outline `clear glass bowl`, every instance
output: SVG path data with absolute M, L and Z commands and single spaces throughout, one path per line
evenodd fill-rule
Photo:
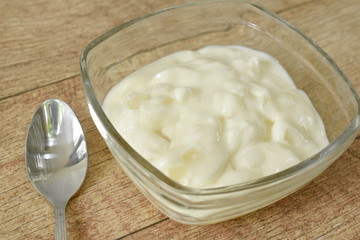
M 98 129 L 112 153 L 123 169 L 145 196 L 165 214 L 178 222 L 198 225 L 215 223 L 249 213 L 272 203 L 292 193 L 316 177 L 341 155 L 353 141 L 359 129 L 359 97 L 349 82 L 341 71 L 323 50 L 301 32 L 285 21 L 274 14 L 258 6 L 242 1 L 208 1 L 179 6 L 160 11 L 132 20 L 113 29 L 99 37 L 86 46 L 81 55 L 81 72 L 90 113 Z M 212 44 L 230 45 L 237 44 L 266 52 L 275 57 L 286 69 L 298 87 L 307 93 L 324 122 L 330 143 L 326 148 L 302 162 L 281 172 L 254 181 L 212 189 L 197 189 L 182 186 L 171 180 L 155 168 L 130 147 L 114 128 L 100 106 L 109 89 L 135 70 L 161 57 L 180 50 L 189 49 L 194 50 Z

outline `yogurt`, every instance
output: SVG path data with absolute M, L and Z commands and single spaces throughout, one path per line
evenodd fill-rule
M 177 52 L 162 58 L 136 71 L 121 81 L 109 91 L 103 103 L 103 109 L 111 122 L 120 134 L 136 151 L 167 176 L 183 185 L 198 188 L 207 188 L 225 186 L 252 180 L 276 173 L 297 164 L 325 147 L 328 143 L 323 122 L 305 93 L 297 88 L 288 74 L 278 61 L 268 54 L 241 46 L 225 46 L 211 45 L 195 51 L 186 50 Z

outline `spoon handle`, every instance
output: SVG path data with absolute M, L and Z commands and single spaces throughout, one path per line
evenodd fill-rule
M 56 216 L 55 225 L 55 239 L 58 240 L 66 240 L 67 238 L 66 234 L 66 230 L 65 211 L 65 207 L 57 207 L 59 208 L 55 208 L 55 218 Z

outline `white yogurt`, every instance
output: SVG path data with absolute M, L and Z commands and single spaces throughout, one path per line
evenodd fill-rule
M 103 109 L 110 120 L 122 137 L 141 155 L 168 176 L 183 185 L 202 188 L 224 186 L 251 180 L 279 172 L 294 165 L 316 153 L 328 144 L 323 122 L 305 93 L 297 88 L 283 67 L 271 55 L 240 46 L 214 46 L 204 47 L 197 51 L 181 51 L 162 58 L 136 71 L 111 89 L 104 100 Z

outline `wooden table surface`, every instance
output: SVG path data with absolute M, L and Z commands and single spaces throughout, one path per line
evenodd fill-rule
M 69 103 L 79 117 L 87 136 L 89 152 L 89 171 L 83 187 L 69 203 L 66 211 L 68 239 L 348 239 L 360 239 L 360 138 L 358 137 L 346 152 L 327 170 L 304 188 L 284 199 L 261 210 L 233 220 L 208 226 L 188 226 L 174 222 L 158 211 L 134 186 L 124 174 L 105 145 L 89 115 L 79 72 L 79 55 L 85 45 L 100 34 L 135 17 L 176 4 L 191 2 L 184 0 L 168 1 L 112 0 L 108 1 L 98 0 L 81 1 L 77 0 L 0 0 L 0 188 L 0 239 L 54 239 L 54 213 L 51 205 L 34 190 L 27 177 L 24 158 L 24 147 L 27 129 L 33 114 L 39 104 L 49 98 L 60 98 Z M 296 26 L 321 46 L 334 60 L 348 77 L 358 92 L 360 91 L 360 0 L 275 0 L 271 1 L 257 0 L 256 2 L 275 12 Z

